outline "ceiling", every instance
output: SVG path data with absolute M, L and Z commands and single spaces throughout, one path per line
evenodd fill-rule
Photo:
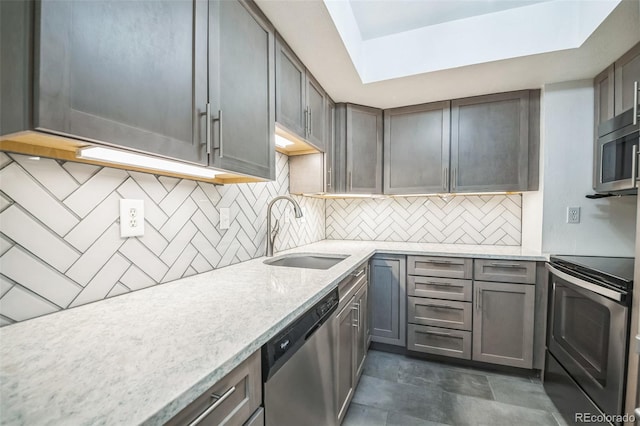
M 400 77 L 373 79 L 365 84 L 352 59 L 363 53 L 350 51 L 347 40 L 360 39 L 378 34 L 377 38 L 366 39 L 366 43 L 378 43 L 382 40 L 430 28 L 423 26 L 439 27 L 446 24 L 465 25 L 468 19 L 479 19 L 477 15 L 513 13 L 514 8 L 505 9 L 511 1 L 493 1 L 493 7 L 501 10 L 471 7 L 453 12 L 447 10 L 447 6 L 437 4 L 451 1 L 355 0 L 256 0 L 257 4 L 332 98 L 335 102 L 350 102 L 382 108 L 387 108 L 504 91 L 537 88 L 549 83 L 592 78 L 640 40 L 640 0 L 622 0 L 579 47 L 496 60 L 487 60 L 473 65 L 455 64 L 449 68 L 424 72 L 413 70 L 413 74 Z M 335 23 L 328 8 L 343 7 L 348 5 L 354 16 L 361 14 L 357 26 Z M 376 59 L 381 66 L 370 67 L 366 72 L 375 73 L 386 67 L 393 71 L 405 67 L 410 61 L 400 57 L 384 56 Z M 437 7 L 439 15 L 430 17 L 431 21 L 409 19 L 413 14 L 406 12 L 412 8 Z M 567 26 L 558 25 L 544 30 L 559 40 L 565 35 Z M 408 7 L 396 13 L 387 12 L 389 19 L 384 19 L 384 8 L 390 4 L 407 3 Z M 454 60 L 475 51 L 461 44 L 456 51 L 460 54 L 449 54 L 448 58 Z M 519 8 L 530 10 L 551 3 L 536 1 L 524 6 L 518 1 Z M 356 12 L 365 5 L 359 3 L 370 3 L 377 12 Z M 510 39 L 495 39 L 495 44 L 509 44 Z M 611 1 L 593 0 L 589 3 L 611 3 Z M 424 4 L 417 6 L 410 3 L 433 3 L 430 7 Z M 461 2 L 468 6 L 478 0 Z M 462 17 L 473 11 L 474 17 Z M 372 16 L 362 18 L 367 13 Z
M 493 13 L 509 9 L 526 6 L 550 0 L 431 0 L 427 1 L 407 0 L 384 1 L 360 0 L 348 0 L 358 26 L 362 39 L 367 40 L 379 37 L 443 23 L 475 16 Z

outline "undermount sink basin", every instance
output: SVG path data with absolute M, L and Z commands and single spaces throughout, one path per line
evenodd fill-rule
M 348 255 L 328 254 L 319 254 L 299 253 L 297 254 L 292 254 L 284 255 L 265 260 L 264 263 L 268 265 L 312 269 L 326 270 L 330 268 L 348 257 Z

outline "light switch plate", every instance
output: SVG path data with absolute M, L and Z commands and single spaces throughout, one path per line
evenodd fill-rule
M 225 230 L 229 228 L 230 226 L 230 209 L 228 208 L 220 208 L 220 228 L 221 230 Z
M 124 199 L 120 199 L 120 236 L 123 238 L 140 236 L 144 235 L 144 200 Z

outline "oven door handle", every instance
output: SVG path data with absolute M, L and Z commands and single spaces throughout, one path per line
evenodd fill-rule
M 549 272 L 558 277 L 576 286 L 586 290 L 590 291 L 618 302 L 622 302 L 622 294 L 613 290 L 605 288 L 581 279 L 568 274 L 557 269 L 547 263 L 546 267 Z

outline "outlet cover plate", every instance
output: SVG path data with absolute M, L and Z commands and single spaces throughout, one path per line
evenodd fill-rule
M 577 224 L 580 223 L 580 207 L 568 207 L 567 210 L 567 223 L 573 224 Z
M 144 200 L 124 199 L 120 199 L 120 234 L 121 238 L 144 236 Z

